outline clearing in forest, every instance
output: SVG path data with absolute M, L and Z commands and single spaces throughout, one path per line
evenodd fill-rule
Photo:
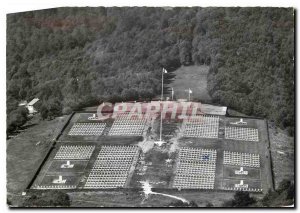
M 191 100 L 196 99 L 201 101 L 202 102 L 207 102 L 211 101 L 211 98 L 208 93 L 207 86 L 207 78 L 209 67 L 209 66 L 203 65 L 199 66 L 183 66 L 171 73 L 176 76 L 174 76 L 171 80 L 170 78 L 170 82 L 168 85 L 169 95 L 171 98 L 171 90 L 173 86 L 174 92 L 174 98 L 179 99 L 188 99 L 188 91 L 189 87 L 192 91 L 191 98 Z

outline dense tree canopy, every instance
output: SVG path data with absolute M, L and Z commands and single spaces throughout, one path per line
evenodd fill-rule
M 157 8 L 60 8 L 7 15 L 7 114 L 16 109 L 18 101 L 39 97 L 43 103 L 43 111 L 46 117 L 76 109 L 104 101 L 118 101 L 123 100 L 150 99 L 160 93 L 160 78 L 161 66 L 171 70 L 183 65 L 196 64 L 206 64 L 210 66 L 209 83 L 209 91 L 214 101 L 251 115 L 264 116 L 276 121 L 278 126 L 294 128 L 294 24 L 293 9 L 273 8 L 177 8 L 170 9 Z
M 28 112 L 27 108 L 23 107 L 20 107 L 16 109 L 9 112 L 7 122 L 7 130 L 8 132 L 13 131 L 17 129 L 26 123 L 28 114 Z
M 70 199 L 68 195 L 64 192 L 57 190 L 49 190 L 47 191 L 39 191 L 33 192 L 28 194 L 24 202 L 24 206 L 27 207 L 69 207 L 70 205 Z
M 252 197 L 250 196 L 249 192 L 243 191 L 237 191 L 234 196 L 234 198 L 230 200 L 223 203 L 223 207 L 247 207 L 256 203 L 256 200 Z

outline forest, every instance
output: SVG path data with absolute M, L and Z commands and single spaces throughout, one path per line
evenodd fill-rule
M 150 100 L 161 92 L 160 78 L 162 67 L 170 71 L 182 66 L 207 64 L 210 68 L 208 79 L 208 88 L 214 104 L 225 105 L 248 115 L 265 117 L 275 122 L 278 127 L 288 130 L 290 134 L 294 135 L 294 88 L 294 8 L 205 8 L 193 7 L 189 8 L 113 7 L 109 8 L 99 7 L 73 8 L 69 7 L 17 13 L 7 15 L 7 45 L 6 49 L 7 65 L 6 77 L 7 103 L 7 131 L 12 131 L 22 125 L 27 113 L 17 107 L 20 100 L 30 100 L 35 97 L 41 99 L 41 116 L 45 118 L 66 114 L 86 106 L 96 105 L 104 101 L 117 101 Z

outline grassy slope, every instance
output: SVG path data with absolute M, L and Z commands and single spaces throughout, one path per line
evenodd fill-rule
M 164 81 L 164 98 L 169 97 L 171 100 L 171 90 L 173 86 L 174 92 L 174 99 L 188 99 L 188 91 L 189 87 L 193 92 L 191 95 L 191 100 L 199 100 L 205 103 L 211 103 L 211 98 L 208 93 L 207 86 L 207 77 L 209 66 L 202 65 L 200 66 L 183 66 L 174 71 L 165 74 Z M 96 106 L 87 107 L 83 110 L 88 111 L 97 111 L 98 105 Z M 160 94 L 156 98 L 160 99 Z
M 190 88 L 193 92 L 191 95 L 191 100 L 196 99 L 200 100 L 204 102 L 208 102 L 212 99 L 211 98 L 208 93 L 207 88 L 207 76 L 209 67 L 204 65 L 200 66 L 191 66 L 185 67 L 184 65 L 170 74 L 175 75 L 174 78 L 170 79 L 170 83 L 168 85 L 168 90 L 171 91 L 172 86 L 174 90 L 174 95 L 178 99 L 186 99 L 188 98 L 188 94 L 186 90 Z M 171 96 L 171 92 L 169 94 L 170 98 Z
M 271 146 L 271 151 L 273 166 L 273 171 L 275 183 L 275 187 L 277 188 L 279 183 L 284 179 L 293 180 L 294 180 L 294 158 L 295 160 L 294 151 L 294 137 L 290 137 L 283 131 L 270 125 L 269 126 L 269 131 Z
M 27 129 L 15 137 L 7 141 L 7 187 L 8 197 L 13 201 L 17 201 L 21 193 L 27 186 L 31 180 L 36 170 L 45 156 L 47 151 L 50 146 L 52 141 L 55 136 L 61 129 L 65 121 L 66 117 L 59 117 L 55 119 L 50 121 L 40 121 L 36 118 L 33 124 L 37 124 Z

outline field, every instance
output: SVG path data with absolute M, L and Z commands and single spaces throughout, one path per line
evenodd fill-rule
M 113 191 L 109 191 L 105 191 L 89 192 L 75 192 L 69 193 L 72 201 L 71 207 L 91 207 L 89 206 L 98 207 L 162 207 L 167 206 L 172 202 L 174 202 L 174 199 L 158 195 L 150 195 L 147 200 L 143 200 L 143 192 L 140 190 Z M 180 191 L 160 190 L 160 192 L 182 197 L 189 200 L 197 203 L 199 207 L 205 207 L 208 203 L 212 203 L 215 206 L 220 206 L 225 201 L 233 197 L 234 192 L 224 192 L 200 191 Z
M 260 169 L 256 168 L 247 168 L 248 173 L 247 175 L 241 174 L 240 177 L 242 177 L 244 179 L 249 179 L 260 180 L 261 178 L 261 173 Z M 236 178 L 236 176 L 235 171 L 239 171 L 240 169 L 240 167 L 238 166 L 225 166 L 224 164 L 223 169 L 223 175 L 224 179 L 232 178 Z
M 208 66 L 203 65 L 201 66 L 189 66 L 187 67 L 183 66 L 171 73 L 170 75 L 176 75 L 168 81 L 168 85 L 167 90 L 169 91 L 168 96 L 171 97 L 171 89 L 173 86 L 174 92 L 174 98 L 181 99 L 187 99 L 188 97 L 188 91 L 189 87 L 192 91 L 191 98 L 192 101 L 194 99 L 203 101 L 205 103 L 210 101 L 211 99 L 208 93 L 207 88 L 207 76 L 209 68 Z
M 42 121 L 38 120 L 30 121 L 31 127 L 26 130 L 15 137 L 11 139 L 7 140 L 7 162 L 6 160 L 7 168 L 7 187 L 8 199 L 13 200 L 13 205 L 17 206 L 20 205 L 21 199 L 21 192 L 25 190 L 27 186 L 33 178 L 34 174 L 42 161 L 56 136 L 58 135 L 65 122 L 68 118 L 68 115 L 63 117 L 59 117 L 53 120 L 49 121 Z
M 146 123 L 143 135 L 138 137 L 108 136 L 109 129 L 103 134 L 94 137 L 82 135 L 78 136 L 72 136 L 67 134 L 75 123 L 88 122 L 87 118 L 93 114 L 83 113 L 75 113 L 59 138 L 49 156 L 38 175 L 33 181 L 32 189 L 70 189 L 70 194 L 72 198 L 72 206 L 86 206 L 90 205 L 95 206 L 105 205 L 110 206 L 129 206 L 133 203 L 138 202 L 135 206 L 157 206 L 153 202 L 158 200 L 152 196 L 144 201 L 141 186 L 141 181 L 149 181 L 154 191 L 158 190 L 170 194 L 175 194 L 179 196 L 185 196 L 201 205 L 205 206 L 207 199 L 191 196 L 203 193 L 215 194 L 215 200 L 211 201 L 217 205 L 223 199 L 219 194 L 226 193 L 231 197 L 235 191 L 241 190 L 244 186 L 240 188 L 235 185 L 242 183 L 246 184 L 249 192 L 261 192 L 266 193 L 273 185 L 269 151 L 268 150 L 269 144 L 265 120 L 246 118 L 242 120 L 248 124 L 239 127 L 235 124 L 240 118 L 219 116 L 218 125 L 212 124 L 217 131 L 217 138 L 208 138 L 206 133 L 195 136 L 187 137 L 185 133 L 187 122 L 163 121 L 163 138 L 166 143 L 161 146 L 155 145 L 154 141 L 158 139 L 159 129 L 159 119 Z M 257 129 L 259 141 L 250 141 L 238 139 L 230 139 L 225 137 L 225 127 L 232 127 Z M 99 158 L 101 152 L 106 147 L 112 150 L 116 150 L 113 145 L 122 149 L 136 147 L 140 154 L 128 155 L 123 151 L 112 154 L 113 158 Z M 91 193 L 114 194 L 121 198 L 117 204 L 105 198 L 100 202 L 98 197 L 87 201 L 84 195 Z M 208 132 L 216 130 L 206 127 L 212 123 L 203 121 L 192 125 L 198 125 L 195 131 Z M 225 165 L 224 152 L 236 153 L 237 164 L 232 161 Z M 209 166 L 206 161 L 212 158 L 210 150 L 216 150 L 215 163 Z M 186 185 L 176 185 L 175 181 L 180 177 Z M 248 162 L 254 162 L 252 158 L 259 155 L 259 165 Z M 183 149 L 189 153 L 185 159 L 180 157 Z M 139 192 L 138 196 L 134 195 L 131 199 L 127 196 L 132 191 Z M 93 178 L 89 185 L 92 186 L 91 190 L 85 187 L 90 178 Z M 109 176 L 111 170 L 118 171 L 118 175 Z M 236 174 L 241 168 L 249 174 Z M 115 120 L 100 121 L 106 122 L 110 127 Z M 61 168 L 66 164 L 72 164 L 73 168 Z M 60 176 L 64 183 L 58 185 L 55 181 L 59 180 Z M 209 180 L 202 176 L 207 174 L 213 177 Z M 122 199 L 132 200 L 126 204 L 121 202 Z M 190 181 L 201 181 L 196 185 L 190 184 Z M 85 147 L 95 147 L 88 149 Z M 118 162 L 118 158 L 123 159 Z M 97 199 L 99 203 L 95 204 Z M 262 196 L 258 194 L 254 196 Z
M 275 186 L 278 187 L 278 185 L 283 179 L 294 180 L 295 162 L 295 152 L 294 148 L 295 144 L 295 139 L 292 137 L 287 136 L 287 133 L 277 128 L 276 128 L 269 124 L 270 141 L 271 145 L 271 149 L 272 161 L 274 177 L 275 182 Z

